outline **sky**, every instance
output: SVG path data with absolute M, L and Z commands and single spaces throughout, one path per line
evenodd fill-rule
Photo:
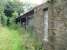
M 46 0 L 18 0 L 21 2 L 27 3 L 25 2 L 29 3 L 38 5 L 43 4 L 41 3 L 48 1 Z

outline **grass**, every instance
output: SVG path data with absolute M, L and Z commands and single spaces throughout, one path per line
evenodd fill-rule
M 1 25 L 0 30 L 0 50 L 39 50 L 40 46 L 41 48 L 41 42 L 40 42 L 37 40 L 35 35 L 37 34 L 34 33 L 29 31 L 29 32 L 26 31 L 22 28 L 18 27 L 15 25 L 16 26 L 6 27 L 2 27 Z M 44 50 L 42 49 L 41 49 L 40 50 Z
M 21 40 L 20 42 L 20 35 L 19 35 L 17 30 L 11 30 L 6 27 L 0 27 L 0 50 L 19 50 L 21 48 L 19 48 Z

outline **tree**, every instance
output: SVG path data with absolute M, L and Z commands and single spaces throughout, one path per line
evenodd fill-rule
M 21 3 L 14 1 L 13 2 L 9 1 L 8 4 L 6 4 L 4 11 L 4 12 L 8 19 L 7 21 L 7 25 L 9 25 L 10 21 L 9 23 L 10 19 L 16 18 L 15 17 L 20 16 L 21 15 L 19 14 L 24 12 L 23 5 L 23 3 Z M 12 20 L 12 21 L 13 21 L 14 20 Z
M 0 0 L 0 24 L 9 24 L 11 19 L 12 22 L 14 19 L 15 17 L 20 16 L 20 14 L 24 12 L 25 9 L 28 9 L 26 11 L 30 10 L 32 7 L 30 4 L 25 4 L 18 2 L 16 1 L 18 0 L 12 0 L 14 1 L 8 0 Z M 25 7 L 25 8 L 24 9 L 24 7 Z M 6 22 L 5 23 L 5 21 L 6 21 Z M 12 19 L 13 19 L 13 20 L 12 20 Z
M 0 0 L 0 24 L 4 23 L 3 22 L 4 13 L 3 13 L 5 6 L 8 2 L 7 1 L 9 0 Z

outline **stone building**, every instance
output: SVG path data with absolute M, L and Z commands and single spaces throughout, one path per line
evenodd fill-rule
M 33 9 L 34 13 L 33 14 L 34 18 L 33 16 L 33 23 L 32 21 L 34 29 L 34 30 L 37 34 L 38 39 L 43 42 L 44 46 L 45 49 L 48 50 L 67 50 L 67 0 L 48 0 L 48 2 L 47 3 L 43 3 L 43 4 L 38 6 L 34 8 Z
M 44 44 L 45 42 L 44 46 L 46 50 L 67 50 L 67 8 L 66 4 L 67 6 L 67 1 L 65 0 L 49 0 L 48 2 L 41 5 L 35 8 L 34 13 L 34 23 L 35 31 L 36 31 L 38 35 L 36 35 L 40 38 L 38 39 L 41 40 Z M 43 12 L 43 10 L 44 10 L 44 11 Z M 46 22 L 47 22 L 47 23 L 46 24 Z
M 49 50 L 67 50 L 67 43 L 66 43 L 66 39 L 67 37 L 66 37 L 67 35 L 66 35 L 66 23 L 65 23 L 66 22 L 66 16 L 64 16 L 66 13 L 64 13 L 67 10 L 65 7 L 66 4 L 65 3 L 66 1 L 63 0 L 53 0 L 53 1 L 49 2 L 48 6 L 49 8 L 48 9 L 49 9 L 49 17 L 48 17 L 49 19 L 48 19 L 48 23 L 49 25 L 48 25 L 48 40 L 50 41 L 48 43 L 49 45 L 48 45 L 48 48 Z M 66 10 L 65 10 L 66 9 Z M 65 10 L 65 11 L 64 10 Z M 66 36 L 65 35 L 66 35 Z

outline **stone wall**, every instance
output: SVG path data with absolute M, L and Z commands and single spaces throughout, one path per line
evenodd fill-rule
M 65 29 L 64 40 L 65 49 L 67 50 L 67 0 L 65 0 L 64 3 L 64 15 L 65 19 L 64 17 L 65 21 L 64 19 L 65 23 Z
M 67 50 L 67 0 L 51 0 L 53 1 L 49 1 L 47 5 L 48 5 L 48 38 L 48 42 L 46 46 L 45 44 L 43 45 L 49 49 L 45 49 L 47 50 Z M 41 5 L 37 7 L 36 7 L 34 11 L 35 11 L 34 18 L 34 25 L 35 31 L 37 34 L 38 39 L 41 41 L 43 41 L 44 35 L 44 13 L 43 8 L 47 7 L 47 6 L 44 6 L 47 4 L 43 4 L 43 5 Z M 45 43 L 45 42 L 44 41 L 44 43 Z
M 41 41 L 43 38 L 43 9 L 42 8 L 38 6 L 38 7 L 35 8 L 34 13 L 34 27 L 35 31 L 37 34 L 38 39 Z
M 47 3 L 44 3 L 44 4 L 37 6 L 34 10 L 34 23 L 33 21 L 34 25 L 34 30 L 37 34 L 38 40 L 42 42 L 43 43 L 43 47 L 46 48 L 44 38 L 45 34 L 44 33 L 44 15 L 45 11 L 43 10 L 46 10 L 48 6 Z
M 49 31 L 49 47 L 48 45 L 49 49 L 50 50 L 66 50 L 67 47 L 65 47 L 65 43 L 66 45 L 64 38 L 67 38 L 67 37 L 63 36 L 66 34 L 65 29 L 66 27 L 65 26 L 65 22 L 64 9 L 64 0 L 54 0 L 50 2 L 49 3 L 49 7 L 48 5 L 49 11 L 49 23 L 48 21 L 49 25 L 49 29 L 48 27 Z M 67 21 L 67 20 L 66 19 L 66 21 Z M 66 36 L 67 36 L 67 35 L 66 35 Z

